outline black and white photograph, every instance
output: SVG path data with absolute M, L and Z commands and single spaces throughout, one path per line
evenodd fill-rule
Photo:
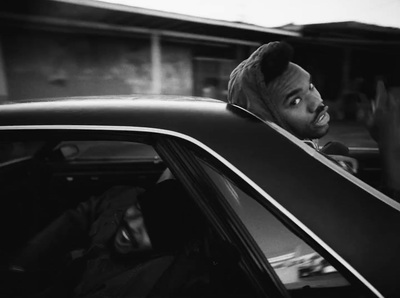
M 0 3 L 0 231 L 0 298 L 341 298 L 400 298 L 400 0 L 5 0 Z

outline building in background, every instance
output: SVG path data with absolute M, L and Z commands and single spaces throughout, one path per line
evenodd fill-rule
M 236 65 L 261 43 L 300 34 L 286 30 L 264 28 L 250 25 L 200 18 L 88 0 L 78 1 L 52 1 L 48 0 L 18 1 L 2 3 L 0 17 L 0 97 L 9 100 L 45 97 L 108 95 L 120 95 L 136 93 L 210 96 L 224 100 L 230 73 Z
M 289 25 L 281 28 L 301 33 L 301 38 L 292 39 L 295 49 L 295 61 L 306 68 L 313 76 L 314 83 L 330 106 L 330 113 L 333 119 L 351 121 L 358 121 L 363 115 L 358 107 L 361 100 L 374 98 L 377 79 L 383 79 L 388 88 L 400 88 L 400 29 L 353 22 L 342 22 L 340 23 L 312 24 L 297 26 Z
M 384 77 L 394 85 L 400 83 L 395 80 L 400 77 L 400 29 L 388 28 L 351 22 L 296 26 L 290 25 L 279 28 L 268 28 L 247 24 L 215 20 L 89 0 L 37 0 L 33 1 L 15 0 L 0 3 L 0 100 L 19 100 L 33 98 L 73 96 L 122 95 L 138 93 L 206 96 L 226 100 L 226 91 L 230 73 L 238 63 L 244 59 L 261 44 L 276 40 L 285 40 L 293 44 L 296 50 L 294 60 L 308 70 L 324 99 L 330 103 L 333 119 L 357 118 L 357 110 L 354 103 L 359 100 L 358 95 L 362 92 L 372 96 L 376 78 Z

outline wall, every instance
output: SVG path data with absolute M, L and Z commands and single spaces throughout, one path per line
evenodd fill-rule
M 6 79 L 8 87 L 8 99 L 15 100 L 34 98 L 73 96 L 118 95 L 137 93 L 151 93 L 152 89 L 151 45 L 150 36 L 141 38 L 124 38 L 108 36 L 59 33 L 35 31 L 21 31 L 13 34 L 3 35 L 2 40 Z M 192 94 L 192 73 L 190 49 L 181 46 L 168 45 L 162 46 L 162 93 L 188 95 Z

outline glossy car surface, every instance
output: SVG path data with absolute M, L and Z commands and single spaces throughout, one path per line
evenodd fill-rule
M 1 252 L 9 259 L 24 243 L 65 209 L 72 208 L 79 202 L 99 194 L 113 185 L 130 184 L 150 187 L 167 166 L 184 186 L 215 232 L 238 252 L 240 257 L 234 265 L 243 275 L 242 283 L 249 296 L 272 297 L 335 297 L 339 295 L 357 297 L 400 297 L 400 253 L 400 240 L 397 236 L 400 229 L 400 205 L 367 184 L 337 166 L 323 156 L 273 124 L 265 123 L 240 108 L 218 101 L 187 97 L 142 96 L 134 97 L 57 99 L 5 104 L 0 106 L 0 135 L 2 155 L 0 166 L 2 186 L 2 233 L 7 240 Z M 312 259 L 319 259 L 315 265 L 309 265 Z

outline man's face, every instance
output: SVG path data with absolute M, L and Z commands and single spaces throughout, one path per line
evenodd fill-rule
M 145 226 L 142 214 L 139 208 L 135 205 L 128 208 L 126 211 L 120 227 L 117 232 L 114 243 L 114 245 L 117 251 L 124 254 L 132 252 L 137 252 L 146 250 L 150 250 L 152 248 L 150 239 Z
M 280 80 L 274 89 L 274 96 L 272 97 L 275 102 L 278 112 L 282 118 L 296 136 L 301 139 L 311 139 L 320 138 L 328 132 L 330 116 L 327 112 L 328 107 L 323 105 L 323 102 L 319 93 L 312 83 L 310 74 L 296 64 L 290 63 L 289 68 L 278 80 Z

